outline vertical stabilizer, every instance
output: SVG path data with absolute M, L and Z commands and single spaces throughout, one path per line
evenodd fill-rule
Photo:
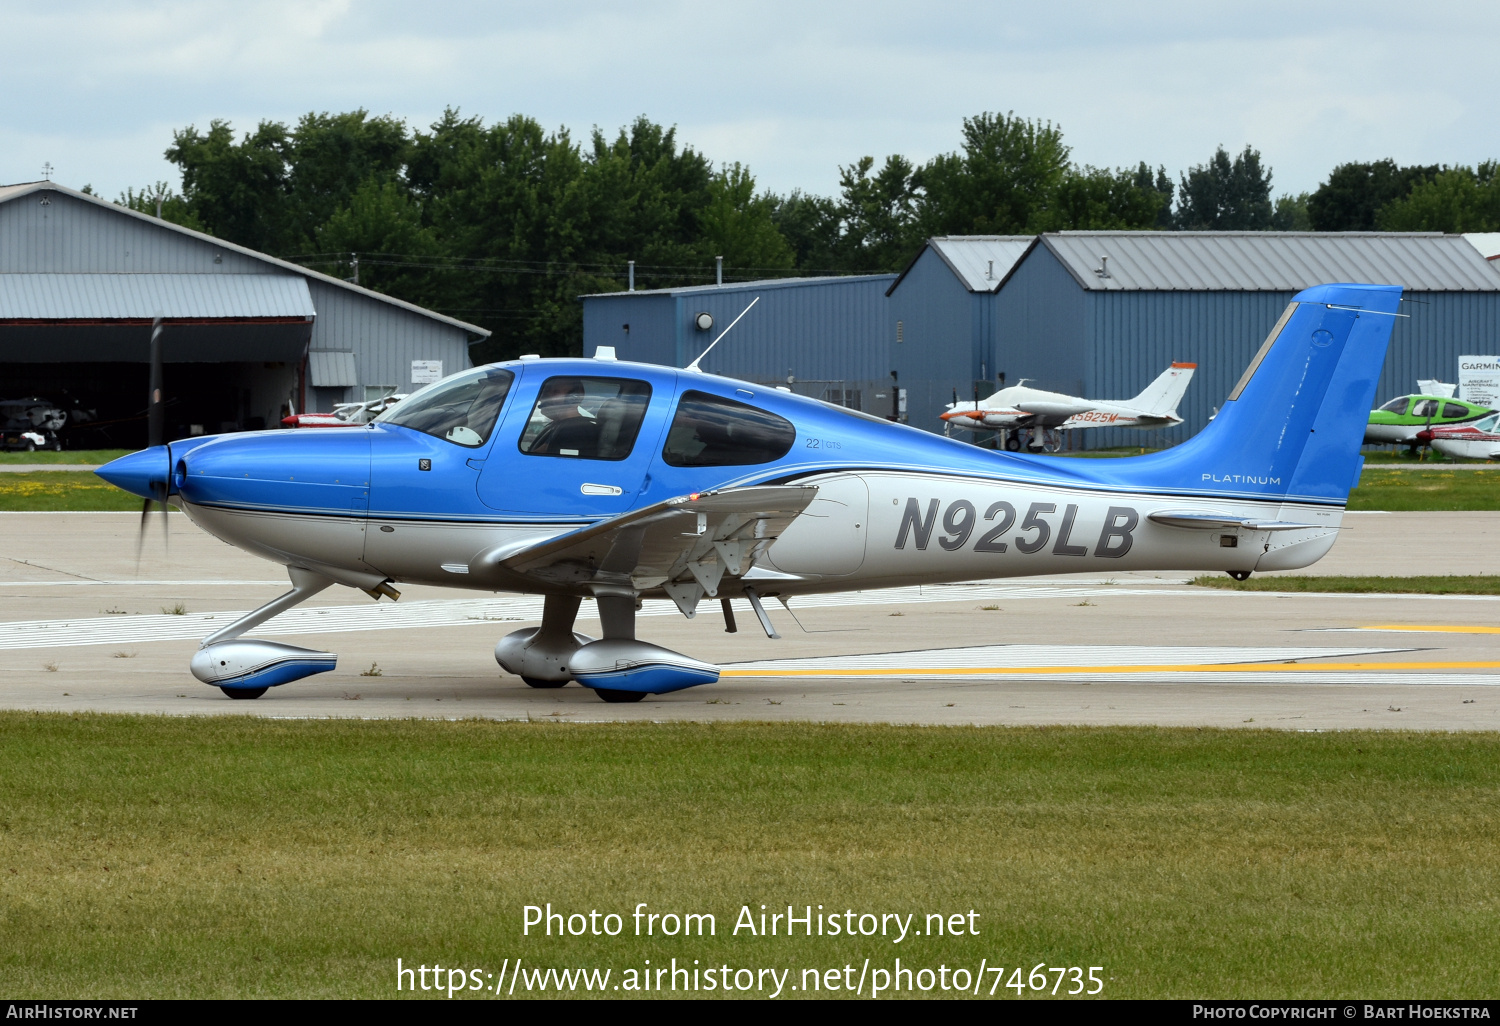
M 1295 296 L 1211 423 L 1187 442 L 1160 453 L 1120 460 L 1118 470 L 1099 468 L 1122 484 L 1187 494 L 1344 505 L 1362 464 L 1359 451 L 1400 302 L 1401 286 L 1350 284 L 1331 284 L 1312 287 Z
M 1121 403 L 1151 416 L 1177 419 L 1177 408 L 1196 370 L 1197 363 L 1174 362 L 1138 395 Z

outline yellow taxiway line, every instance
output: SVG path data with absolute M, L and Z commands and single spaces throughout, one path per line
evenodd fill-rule
M 722 670 L 721 677 L 866 677 L 917 676 L 952 677 L 1002 675 L 1026 675 L 1233 672 L 1237 673 L 1275 671 L 1307 672 L 1312 671 L 1398 671 L 1454 669 L 1500 669 L 1500 661 L 1444 661 L 1440 662 L 1362 662 L 1358 663 L 1292 662 L 1186 665 L 1058 666 L 968 668 L 896 668 L 810 669 Z

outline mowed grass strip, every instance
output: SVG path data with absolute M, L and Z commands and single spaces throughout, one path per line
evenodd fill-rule
M 108 483 L 90 471 L 42 471 L 31 473 L 0 473 L 0 511 L 10 512 L 29 511 L 140 511 L 143 500 Z
M 0 465 L 49 464 L 103 464 L 134 451 L 129 449 L 97 449 L 95 450 L 66 450 L 59 452 L 44 450 L 33 452 L 0 452 Z
M 740 724 L 567 725 L 408 721 L 271 721 L 249 718 L 147 718 L 1 713 L 0 731 L 0 970 L 13 997 L 393 996 L 396 961 L 497 972 L 506 957 L 529 966 L 624 968 L 680 963 L 751 968 L 811 968 L 959 966 L 1105 966 L 1106 997 L 1483 997 L 1492 995 L 1500 943 L 1500 737 L 1485 734 L 1333 733 L 1139 729 L 992 729 Z M 765 938 L 731 934 L 741 905 L 783 912 L 787 904 L 880 913 L 979 912 L 979 937 Z M 522 937 L 522 906 L 549 902 L 561 913 L 599 911 L 626 916 L 621 937 Z M 637 901 L 657 912 L 714 912 L 716 937 L 634 938 L 628 925 Z
M 1436 465 L 1429 468 L 1396 468 L 1368 467 L 1363 471 L 1359 485 L 1349 496 L 1347 508 L 1352 511 L 1433 511 L 1500 510 L 1500 467 L 1480 469 L 1451 469 Z
M 1279 575 L 1252 577 L 1244 581 L 1236 581 L 1226 575 L 1201 575 L 1191 580 L 1193 585 L 1218 589 L 1263 592 L 1364 593 L 1451 594 L 1493 595 L 1500 594 L 1500 576 L 1486 575 L 1469 576 L 1451 575 L 1396 577 L 1374 576 L 1335 576 Z

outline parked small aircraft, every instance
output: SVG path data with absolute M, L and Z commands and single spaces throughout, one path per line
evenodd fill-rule
M 355 403 L 336 404 L 330 413 L 292 413 L 280 421 L 284 426 L 293 428 L 324 427 L 348 427 L 366 424 L 407 397 L 404 393 L 384 396 L 376 399 Z
M 690 619 L 706 598 L 719 600 L 728 632 L 736 630 L 733 602 L 747 602 L 769 637 L 777 636 L 761 600 L 814 593 L 1105 569 L 1226 571 L 1236 576 L 1307 566 L 1329 551 L 1362 462 L 1358 450 L 1402 290 L 1397 286 L 1323 285 L 1300 292 L 1288 307 L 1210 425 L 1181 445 L 1153 454 L 1109 460 L 1073 460 L 986 450 L 788 392 L 688 369 L 619 362 L 601 348 L 595 359 L 527 359 L 473 368 L 426 387 L 360 430 L 251 432 L 158 444 L 102 467 L 99 476 L 148 500 L 175 502 L 200 527 L 231 544 L 286 566 L 293 589 L 205 638 L 190 664 L 196 678 L 239 699 L 334 667 L 337 656 L 243 635 L 336 582 L 395 600 L 399 582 L 545 595 L 542 622 L 499 639 L 496 661 L 535 688 L 581 683 L 611 702 L 717 681 L 718 667 L 637 639 L 636 609 L 643 598 L 669 598 Z M 584 599 L 593 599 L 603 631 L 599 640 L 573 630 Z M 152 437 L 160 439 L 160 376 L 152 371 Z
M 1500 412 L 1493 412 L 1479 419 L 1431 429 L 1422 440 L 1438 451 L 1449 456 L 1468 459 L 1500 459 Z
M 61 451 L 63 446 L 59 433 L 68 420 L 68 413 L 48 400 L 37 397 L 0 400 L 0 449 L 9 450 L 34 451 L 45 449 Z
M 1426 443 L 1426 439 L 1418 437 L 1424 432 L 1480 419 L 1492 411 L 1488 407 L 1458 399 L 1428 395 L 1406 395 L 1395 398 L 1370 412 L 1363 444 L 1387 444 L 1406 445 L 1414 450 Z
M 1174 363 L 1133 399 L 1113 401 L 1092 400 L 1029 387 L 1025 378 L 1013 386 L 1002 388 L 983 400 L 951 403 L 940 416 L 949 427 L 976 431 L 999 430 L 1004 433 L 1004 449 L 1018 452 L 1026 441 L 1030 450 L 1056 452 L 1060 447 L 1059 431 L 1104 427 L 1160 428 L 1182 423 L 1176 409 L 1191 380 L 1197 365 L 1193 363 Z

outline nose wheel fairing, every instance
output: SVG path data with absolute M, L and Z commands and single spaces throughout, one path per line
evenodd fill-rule
M 200 682 L 224 689 L 265 689 L 335 669 L 337 664 L 337 654 L 316 651 L 279 643 L 253 639 L 234 639 L 207 646 L 194 654 L 190 663 L 191 672 Z

